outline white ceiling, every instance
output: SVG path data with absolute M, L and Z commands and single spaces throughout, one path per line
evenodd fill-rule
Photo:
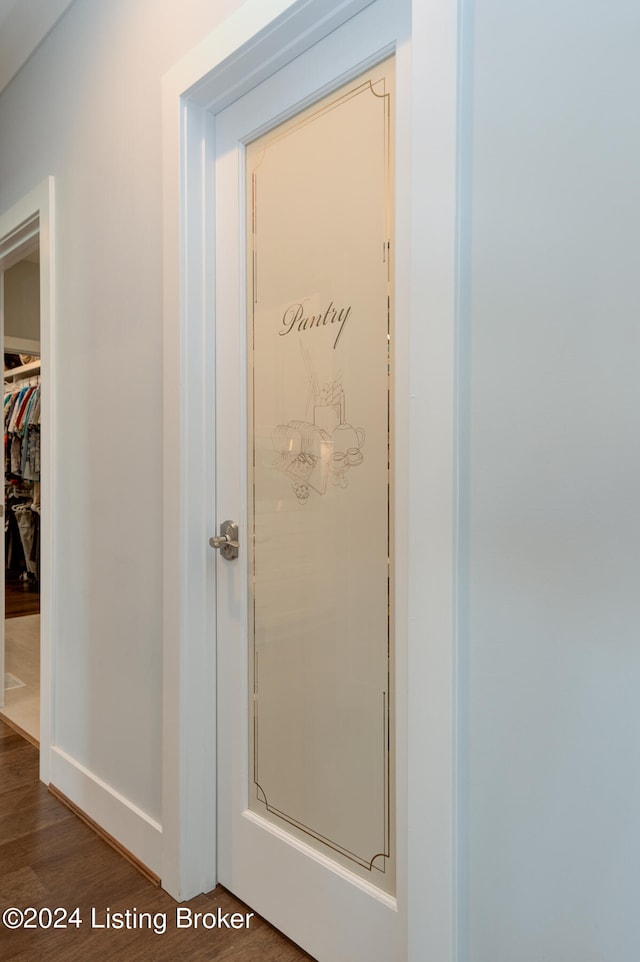
M 9 83 L 74 0 L 0 0 L 0 94 Z

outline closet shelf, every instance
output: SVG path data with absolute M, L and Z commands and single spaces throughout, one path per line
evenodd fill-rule
M 4 382 L 17 380 L 38 373 L 41 367 L 41 360 L 37 360 L 18 367 L 9 369 L 4 371 Z

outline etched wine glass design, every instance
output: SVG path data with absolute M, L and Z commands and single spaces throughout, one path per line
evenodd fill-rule
M 292 419 L 288 423 L 277 425 L 272 432 L 273 445 L 277 455 L 273 462 L 274 467 L 290 478 L 293 490 L 300 504 L 306 504 L 312 490 L 321 496 L 326 494 L 329 481 L 335 486 L 343 489 L 348 487 L 350 470 L 362 464 L 364 459 L 365 430 L 361 427 L 354 427 L 345 418 L 346 405 L 342 374 L 319 387 L 309 352 L 301 347 L 309 382 L 307 409 L 313 408 L 313 421 Z

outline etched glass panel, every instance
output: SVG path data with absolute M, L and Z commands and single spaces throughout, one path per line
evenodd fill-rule
M 393 891 L 393 698 L 391 490 L 392 183 L 392 60 L 387 61 L 247 146 L 247 180 L 249 399 L 250 730 L 250 808 L 385 890 Z

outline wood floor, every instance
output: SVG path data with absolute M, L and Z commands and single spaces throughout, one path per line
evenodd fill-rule
M 79 907 L 80 928 L 10 931 L 0 920 L 0 958 L 5 962 L 32 962 L 41 958 L 51 962 L 97 962 L 117 959 L 123 962 L 262 962 L 313 962 L 312 958 L 258 917 L 250 918 L 248 928 L 176 929 L 177 902 L 151 883 L 47 791 L 38 778 L 38 751 L 0 720 L 0 917 L 7 908 L 55 910 L 58 906 L 70 913 Z M 221 887 L 182 905 L 196 913 L 246 913 L 250 910 Z M 113 920 L 119 912 L 126 926 L 136 919 L 146 923 L 140 913 L 148 913 L 160 930 L 166 916 L 166 932 L 157 934 L 152 928 L 99 929 L 91 927 L 91 908 L 96 909 L 96 922 L 104 924 L 108 908 Z
M 5 572 L 5 618 L 11 618 L 40 613 L 40 603 L 39 586 L 23 582 L 9 572 Z

